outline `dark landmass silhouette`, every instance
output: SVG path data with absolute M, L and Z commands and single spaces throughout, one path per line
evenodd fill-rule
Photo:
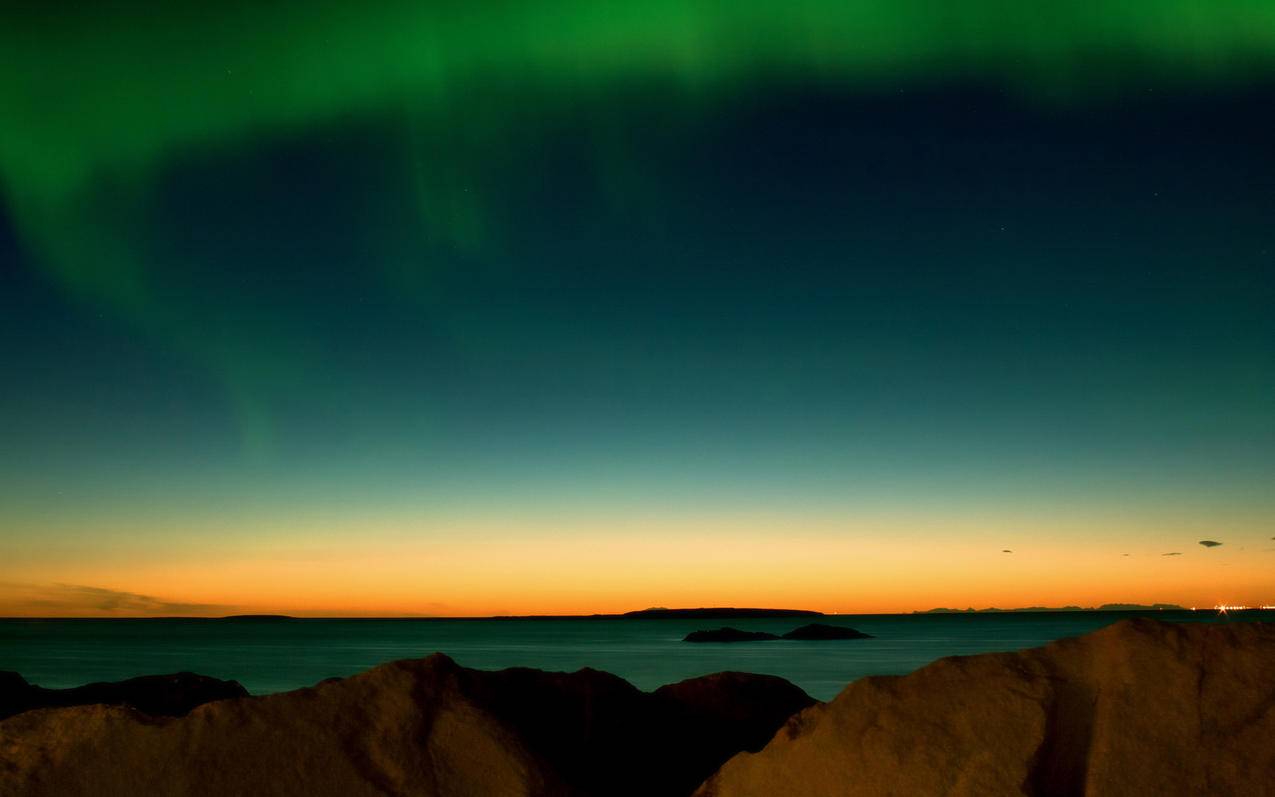
M 1187 608 L 1179 605 L 1173 604 L 1158 603 L 1149 605 L 1137 604 L 1109 603 L 1098 607 L 1093 611 L 1187 611 Z
M 586 669 L 570 674 L 520 669 L 486 672 L 462 668 L 443 655 L 382 665 L 359 675 L 287 693 L 211 701 L 180 717 L 153 716 L 129 707 L 97 705 L 29 710 L 0 722 L 0 795 L 422 795 L 426 797 L 509 795 L 724 797 L 910 794 L 989 795 L 1252 795 L 1273 794 L 1275 779 L 1275 623 L 1177 623 L 1136 617 L 1087 635 L 1019 652 L 945 658 L 909 675 L 862 678 L 822 705 L 782 679 L 731 672 L 692 679 L 647 693 L 610 674 Z
M 683 642 L 704 643 L 726 643 L 769 641 L 781 639 L 778 635 L 769 632 L 755 631 L 746 631 L 729 627 L 723 627 L 718 629 L 693 631 L 684 637 Z
M 1001 795 L 1271 795 L 1275 789 L 1275 670 L 1275 625 L 1261 623 L 1177 624 L 1136 617 L 1087 635 L 1019 652 L 942 659 L 908 676 L 863 678 L 828 703 L 814 706 L 793 717 L 761 753 L 736 755 L 698 790 L 697 797 L 756 797 L 785 794 L 819 797 L 892 794 Z
M 246 621 L 276 621 L 293 620 L 298 619 L 292 616 L 277 614 L 240 614 L 238 615 L 230 615 L 215 619 Z
M 920 611 L 914 611 L 913 614 L 955 614 L 1068 612 L 1111 611 L 1159 611 L 1163 610 L 1180 611 L 1187 611 L 1186 607 L 1174 604 L 1157 603 L 1149 605 L 1139 604 L 1109 603 L 1094 607 L 1084 607 L 1073 605 L 1058 607 L 1035 606 L 1003 609 L 1005 608 L 988 607 L 979 609 L 971 608 L 960 609 L 943 607 Z
M 660 608 L 652 608 L 636 611 L 627 612 L 620 616 L 630 618 L 643 618 L 712 619 L 767 618 L 820 617 L 824 616 L 822 612 L 807 610 L 760 608 L 712 607 L 714 608 L 682 608 L 678 609 Z
M 127 705 L 150 715 L 163 716 L 182 716 L 198 706 L 211 701 L 248 696 L 247 692 L 237 681 L 225 681 L 188 672 L 165 675 L 144 676 L 117 682 L 94 683 L 67 689 L 48 689 L 28 683 L 18 672 L 0 671 L 0 720 L 31 709 L 99 704 Z
M 598 613 L 586 615 L 498 615 L 490 617 L 451 618 L 439 617 L 404 618 L 409 619 L 462 619 L 485 620 L 554 620 L 579 619 L 602 620 L 625 619 L 739 619 L 823 617 L 823 613 L 818 611 L 790 609 L 718 607 L 683 608 L 670 608 L 656 607 L 617 614 Z
M 782 635 L 782 639 L 802 641 L 826 641 L 863 639 L 872 638 L 870 635 L 848 627 L 814 623 L 797 628 Z

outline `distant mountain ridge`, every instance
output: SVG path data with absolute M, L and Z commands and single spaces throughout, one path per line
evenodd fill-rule
M 1110 611 L 1151 611 L 1170 610 L 1187 611 L 1186 607 L 1174 604 L 1168 604 L 1158 603 L 1149 605 L 1137 604 L 1109 603 L 1094 607 L 1084 607 L 1073 605 L 1058 607 L 1035 606 L 1005 609 L 994 607 L 978 609 L 973 608 L 959 609 L 942 607 L 925 610 L 914 611 L 913 614 L 949 614 L 1057 612 Z
M 679 608 L 654 607 L 617 614 L 599 613 L 584 615 L 499 615 L 488 617 L 450 618 L 414 618 L 421 619 L 523 620 L 543 620 L 587 619 L 594 620 L 633 619 L 742 619 L 769 618 L 800 618 L 823 617 L 824 613 L 811 610 L 760 608 L 713 607 Z
M 293 620 L 298 618 L 289 615 L 275 614 L 241 614 L 237 615 L 229 615 L 219 618 L 214 619 L 243 621 L 274 621 Z
M 703 608 L 683 608 L 673 609 L 659 607 L 627 612 L 619 616 L 629 618 L 675 618 L 698 619 L 818 617 L 825 616 L 821 612 L 809 610 L 758 608 L 715 607 Z

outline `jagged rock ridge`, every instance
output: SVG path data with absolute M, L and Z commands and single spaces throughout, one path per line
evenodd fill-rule
M 588 669 L 570 674 L 521 669 L 487 672 L 464 669 L 439 653 L 428 658 L 391 663 L 347 679 L 335 679 L 294 692 L 209 703 L 178 719 L 151 717 L 126 707 L 96 706 L 26 712 L 0 723 L 0 794 L 47 795 L 425 795 L 440 797 L 495 795 L 686 795 L 735 752 L 760 749 L 791 714 L 815 702 L 800 689 L 776 677 L 723 672 L 644 693 L 614 675 Z
M 248 696 L 246 691 L 237 681 L 227 681 L 187 672 L 139 677 L 117 682 L 94 683 L 68 689 L 49 689 L 30 684 L 18 672 L 0 671 L 0 720 L 31 709 L 98 704 L 128 705 L 148 714 L 162 716 L 181 716 L 198 706 L 211 701 Z

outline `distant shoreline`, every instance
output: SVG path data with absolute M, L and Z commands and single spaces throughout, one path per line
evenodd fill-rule
M 1151 606 L 1105 605 L 1098 607 L 1043 607 L 963 609 L 940 608 L 907 612 L 879 612 L 832 614 L 806 610 L 788 610 L 742 609 L 739 614 L 698 614 L 681 612 L 716 611 L 720 610 L 666 610 L 656 613 L 646 610 L 625 613 L 574 615 L 518 615 L 462 616 L 425 615 L 413 616 L 331 615 L 321 616 L 263 615 L 232 615 L 226 616 L 168 615 L 125 617 L 79 616 L 3 616 L 0 621 L 151 621 L 174 620 L 210 622 L 281 622 L 323 620 L 426 621 L 641 620 L 730 619 L 789 619 L 803 617 L 883 617 L 992 616 L 1007 614 L 1126 613 L 1167 612 L 1190 613 L 1207 613 L 1215 611 L 1214 607 L 1185 607 L 1165 604 Z M 1270 610 L 1256 606 L 1230 609 L 1231 614 Z
M 995 607 L 976 609 L 971 607 L 963 609 L 941 607 L 927 610 L 916 610 L 910 614 L 985 614 L 1010 613 L 1080 612 L 1154 611 L 1195 611 L 1195 609 L 1173 604 L 1164 604 L 1158 603 L 1149 605 L 1137 604 L 1103 604 L 1097 607 L 1084 607 L 1073 605 L 1058 607 L 1035 606 L 1004 609 Z
M 304 617 L 281 614 L 241 614 L 211 617 L 174 615 L 131 617 L 0 617 L 1 620 L 164 620 L 178 619 L 210 621 L 242 621 L 263 622 L 323 619 L 412 620 L 549 620 L 684 619 L 717 619 L 814 618 L 828 616 L 821 612 L 810 610 L 774 608 L 731 607 L 665 608 L 659 607 L 620 613 L 599 613 L 583 615 L 521 615 L 453 616 L 424 615 L 420 616 L 346 616 Z

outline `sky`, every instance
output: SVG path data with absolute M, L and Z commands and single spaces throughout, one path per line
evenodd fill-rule
M 942 10 L 920 0 L 338 2 L 6 3 L 0 16 L 0 504 L 0 616 L 284 613 L 303 615 L 465 615 L 611 612 L 661 605 L 770 605 L 844 612 L 1129 602 L 1195 605 L 1275 603 L 1275 10 L 1266 0 L 1152 0 L 1086 7 L 979 0 Z

